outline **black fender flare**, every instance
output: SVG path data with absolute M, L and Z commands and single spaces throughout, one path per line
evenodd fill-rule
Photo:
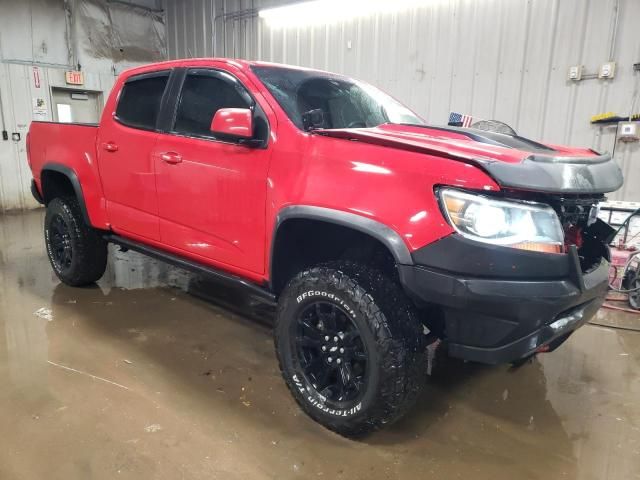
M 74 170 L 67 166 L 53 162 L 49 162 L 44 165 L 41 170 L 41 182 L 42 180 L 42 174 L 47 171 L 57 172 L 68 178 L 72 186 L 79 204 L 83 218 L 87 225 L 91 225 L 81 185 L 77 175 Z M 43 199 L 46 199 L 45 187 L 44 182 L 41 183 L 42 195 Z
M 292 219 L 308 219 L 322 221 L 335 224 L 353 229 L 369 235 L 382 243 L 391 253 L 397 264 L 406 265 L 413 265 L 413 260 L 408 248 L 399 234 L 388 226 L 378 221 L 354 213 L 322 207 L 303 205 L 294 205 L 285 207 L 277 213 L 270 250 L 269 274 L 270 282 L 273 282 L 273 264 L 277 234 L 280 226 L 286 221 Z

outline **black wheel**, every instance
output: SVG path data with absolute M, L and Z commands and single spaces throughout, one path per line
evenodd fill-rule
M 339 262 L 304 271 L 291 280 L 280 296 L 275 331 L 275 344 L 282 373 L 295 399 L 308 415 L 331 430 L 346 436 L 356 436 L 375 430 L 398 419 L 412 406 L 424 382 L 426 371 L 426 337 L 414 308 L 398 284 L 376 270 L 352 262 Z
M 628 271 L 628 280 L 625 285 L 623 281 L 623 285 L 625 289 L 629 290 L 628 295 L 628 300 L 631 307 L 636 310 L 640 310 L 640 270 L 633 269 Z
M 90 284 L 101 278 L 105 271 L 107 259 L 107 244 L 97 231 L 86 224 L 82 216 L 78 202 L 73 198 L 55 198 L 48 203 L 46 212 L 44 230 L 47 253 L 54 272 L 63 283 L 73 286 L 80 286 Z

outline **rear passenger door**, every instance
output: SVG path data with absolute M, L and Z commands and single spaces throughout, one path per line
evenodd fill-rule
M 155 150 L 155 155 L 161 238 L 163 243 L 194 259 L 234 271 L 249 271 L 260 273 L 264 271 L 266 185 L 270 148 L 267 144 L 268 128 L 266 116 L 239 79 L 224 71 L 204 68 L 193 68 L 183 72 L 182 86 L 176 98 L 175 113 L 166 131 L 160 134 Z M 211 120 L 219 108 L 251 108 L 254 112 L 254 132 L 265 140 L 265 148 L 252 148 L 227 139 L 217 138 L 210 130 Z
M 114 116 L 110 119 L 105 117 L 99 129 L 97 147 L 100 172 L 109 220 L 114 231 L 127 236 L 142 237 L 141 239 L 159 240 L 158 202 L 155 183 L 154 164 L 152 153 L 158 138 L 157 126 L 163 95 L 169 83 L 170 71 L 161 71 L 132 76 L 127 79 L 120 92 Z

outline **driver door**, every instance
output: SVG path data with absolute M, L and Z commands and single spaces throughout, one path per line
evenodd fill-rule
M 229 267 L 263 273 L 265 253 L 265 208 L 270 148 L 252 148 L 226 138 L 218 138 L 209 130 L 214 115 L 219 108 L 256 108 L 255 102 L 238 79 L 224 71 L 202 68 L 192 68 L 185 72 L 175 110 L 175 116 L 168 132 L 159 134 L 154 153 L 161 242 L 197 260 L 223 267 Z

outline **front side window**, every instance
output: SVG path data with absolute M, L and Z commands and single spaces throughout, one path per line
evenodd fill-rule
M 231 77 L 229 79 L 223 78 L 224 74 L 220 72 L 208 72 L 204 71 L 199 73 L 190 73 L 186 76 L 179 101 L 173 131 L 179 133 L 188 135 L 213 137 L 210 127 L 214 115 L 220 108 L 250 108 L 251 104 L 248 97 Z
M 370 85 L 346 77 L 318 71 L 268 66 L 253 66 L 252 70 L 278 102 L 288 116 L 298 128 L 304 129 L 303 116 L 307 113 L 318 109 L 322 111 L 324 123 L 321 127 L 329 129 L 374 127 L 386 123 L 409 124 L 424 124 L 423 120 L 410 110 L 385 93 Z
M 126 82 L 121 92 L 116 111 L 116 116 L 117 120 L 126 125 L 136 128 L 151 130 L 155 129 L 162 98 L 169 76 L 169 72 L 162 72 L 157 74 L 145 75 L 138 77 L 133 77 Z

